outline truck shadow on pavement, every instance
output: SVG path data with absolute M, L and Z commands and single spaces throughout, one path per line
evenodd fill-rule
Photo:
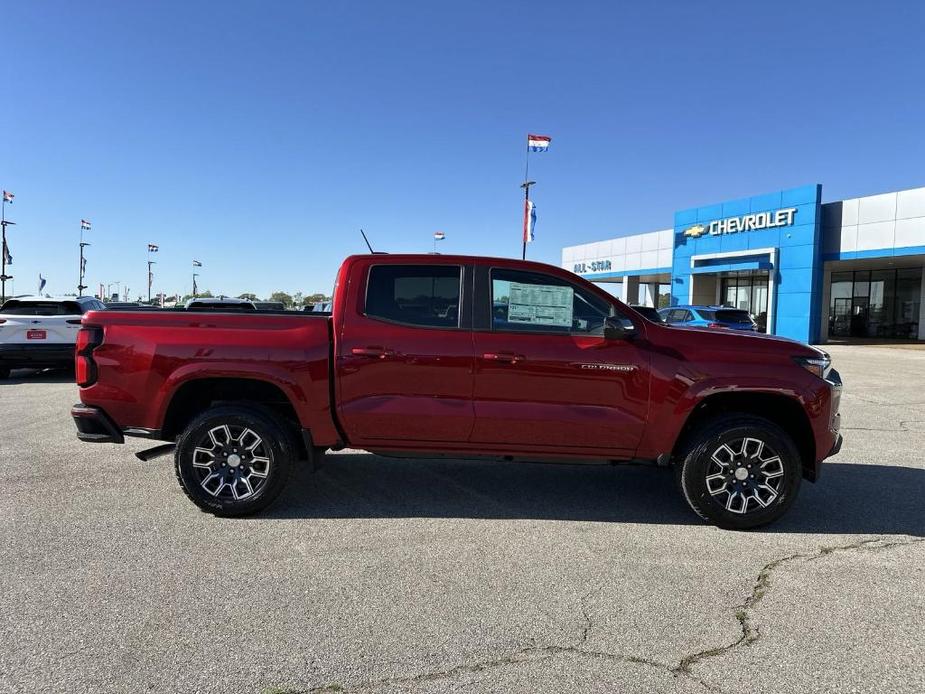
M 565 465 L 422 459 L 392 459 L 366 454 L 327 455 L 325 465 L 315 474 L 304 468 L 297 471 L 282 498 L 263 517 L 288 518 L 451 518 L 560 520 L 692 525 L 702 523 L 686 506 L 675 484 L 673 470 L 645 466 Z M 854 534 L 905 534 L 925 537 L 925 470 L 881 465 L 826 463 L 818 484 L 803 483 L 795 504 L 780 521 L 761 530 L 768 532 Z

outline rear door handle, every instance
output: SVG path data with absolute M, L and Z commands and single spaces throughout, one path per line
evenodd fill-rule
M 356 347 L 352 348 L 351 353 L 355 356 L 360 356 L 374 358 L 384 359 L 395 355 L 394 351 L 378 346 L 369 346 L 367 347 Z
M 501 352 L 487 352 L 482 355 L 483 359 L 505 363 L 515 364 L 525 360 L 525 356 L 520 354 L 516 354 L 512 352 L 503 351 Z

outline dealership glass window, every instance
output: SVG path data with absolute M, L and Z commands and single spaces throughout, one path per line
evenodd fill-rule
M 831 276 L 829 318 L 829 337 L 892 338 L 916 339 L 918 335 L 918 323 L 922 274 L 921 268 L 832 272 Z
M 366 298 L 365 312 L 367 316 L 404 324 L 432 327 L 458 328 L 461 269 L 459 266 L 390 265 L 386 266 L 375 266 L 370 269 Z
M 656 308 L 665 308 L 671 305 L 671 285 L 666 283 L 660 283 L 658 286 L 658 299 Z
M 613 305 L 604 299 L 556 277 L 539 273 L 496 269 L 491 272 L 493 330 L 507 331 L 560 332 L 566 334 L 602 334 L 605 320 L 615 314 Z

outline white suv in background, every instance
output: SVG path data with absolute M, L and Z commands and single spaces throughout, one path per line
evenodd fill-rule
M 82 315 L 88 311 L 105 309 L 104 303 L 92 297 L 77 297 L 51 298 L 26 296 L 8 299 L 0 308 L 0 378 L 8 378 L 11 369 L 27 368 L 70 367 L 74 364 L 74 347 Z

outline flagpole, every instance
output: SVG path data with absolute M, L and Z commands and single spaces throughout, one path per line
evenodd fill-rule
M 528 238 L 528 227 L 529 221 L 528 217 L 529 213 L 529 188 L 537 182 L 534 181 L 526 180 L 521 186 L 525 192 L 524 206 L 523 229 L 522 260 L 526 258 L 526 250 Z
M 526 256 L 527 234 L 527 217 L 526 219 L 529 197 L 529 156 L 530 152 L 529 139 L 529 132 L 527 136 L 525 160 L 525 174 L 523 187 L 525 191 L 524 216 L 523 238 L 522 249 L 522 258 L 524 261 Z

